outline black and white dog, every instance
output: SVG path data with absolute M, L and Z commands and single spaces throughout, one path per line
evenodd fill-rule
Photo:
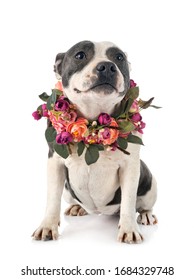
M 64 212 L 68 215 L 80 216 L 90 213 L 99 213 L 111 215 L 120 213 L 118 240 L 122 242 L 131 243 L 137 243 L 142 242 L 143 238 L 139 230 L 137 222 L 145 225 L 151 225 L 157 223 L 157 219 L 152 213 L 152 209 L 155 202 L 157 193 L 155 180 L 151 173 L 143 161 L 139 157 L 140 145 L 129 143 L 127 149 L 131 155 L 127 155 L 118 150 L 113 152 L 107 151 L 101 151 L 99 160 L 95 163 L 89 166 L 85 162 L 83 153 L 79 158 L 76 152 L 76 147 L 67 159 L 61 158 L 50 146 L 48 162 L 48 183 L 47 204 L 45 217 L 39 227 L 33 234 L 34 239 L 39 240 L 58 239 L 58 228 L 60 221 L 61 198 L 63 192 L 66 201 L 70 203 L 70 207 Z M 112 115 L 119 106 L 129 87 L 129 77 L 130 65 L 127 60 L 126 54 L 112 43 L 108 42 L 95 43 L 90 41 L 82 41 L 71 48 L 65 53 L 58 54 L 56 58 L 55 69 L 56 73 L 61 77 L 64 91 L 69 100 L 77 106 L 79 115 L 90 120 L 95 120 L 99 114 L 103 112 Z M 136 210 L 139 214 L 136 222 Z

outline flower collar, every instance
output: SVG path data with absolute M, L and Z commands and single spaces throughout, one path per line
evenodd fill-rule
M 143 145 L 142 139 L 132 133 L 137 131 L 142 134 L 145 127 L 140 111 L 149 107 L 160 108 L 151 104 L 154 98 L 144 101 L 140 99 L 137 100 L 139 93 L 139 89 L 134 81 L 130 79 L 130 87 L 122 101 L 119 111 L 115 115 L 111 116 L 104 112 L 101 113 L 96 120 L 92 121 L 77 115 L 76 105 L 72 104 L 64 95 L 61 81 L 58 81 L 50 96 L 45 93 L 45 92 L 38 96 L 46 103 L 39 106 L 36 111 L 32 114 L 35 120 L 38 120 L 44 117 L 48 119 L 48 126 L 45 132 L 45 136 L 48 143 L 52 143 L 55 151 L 64 158 L 67 158 L 71 153 L 71 145 L 77 144 L 77 153 L 79 157 L 86 148 L 85 159 L 87 164 L 89 165 L 97 161 L 99 157 L 99 151 L 107 150 L 108 151 L 114 151 L 118 149 L 126 154 L 130 154 L 127 150 L 128 142 Z

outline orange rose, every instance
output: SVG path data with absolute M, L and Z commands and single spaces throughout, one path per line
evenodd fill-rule
M 107 128 L 105 129 L 101 129 L 99 132 L 99 136 L 101 140 L 104 145 L 110 145 L 116 141 L 119 135 L 119 130 L 117 129 L 111 128 Z M 114 127 L 118 127 L 118 125 L 114 118 L 111 118 L 111 123 L 108 125 Z
M 88 128 L 87 130 L 87 126 L 88 122 L 86 119 L 79 117 L 81 118 L 78 118 L 76 122 L 70 123 L 66 128 L 67 132 L 68 132 L 72 135 L 75 142 L 80 142 L 83 138 L 84 137 L 86 136 Z

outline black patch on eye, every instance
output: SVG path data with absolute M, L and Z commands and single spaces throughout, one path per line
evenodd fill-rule
M 86 54 L 82 51 L 80 52 L 78 52 L 75 56 L 75 58 L 80 60 L 86 58 Z
M 125 94 L 127 91 L 129 87 L 129 79 L 130 81 L 129 72 L 129 68 L 127 58 L 126 56 L 119 48 L 115 47 L 110 47 L 106 52 L 106 56 L 107 54 L 108 59 L 115 63 L 121 72 L 124 78 L 125 88 L 124 92 L 121 94 Z
M 119 61 L 123 61 L 124 59 L 124 58 L 123 54 L 119 53 L 116 55 L 116 59 Z
M 63 86 L 66 87 L 69 85 L 69 81 L 72 75 L 77 72 L 81 71 L 91 60 L 93 57 L 95 52 L 94 49 L 94 44 L 90 41 L 83 41 L 78 43 L 71 48 L 67 51 L 63 60 L 62 67 L 62 78 Z M 78 57 L 80 58 L 82 59 L 78 59 Z

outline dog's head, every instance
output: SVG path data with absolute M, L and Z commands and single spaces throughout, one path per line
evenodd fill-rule
M 56 60 L 54 68 L 56 73 L 61 77 L 64 91 L 69 100 L 78 105 L 84 102 L 90 103 L 91 102 L 101 102 L 104 104 L 107 102 L 111 103 L 113 106 L 121 101 L 126 92 L 129 87 L 129 64 L 125 53 L 112 43 L 106 42 L 95 43 L 90 41 L 83 41 L 76 44 L 65 53 L 60 53 L 56 56 Z

